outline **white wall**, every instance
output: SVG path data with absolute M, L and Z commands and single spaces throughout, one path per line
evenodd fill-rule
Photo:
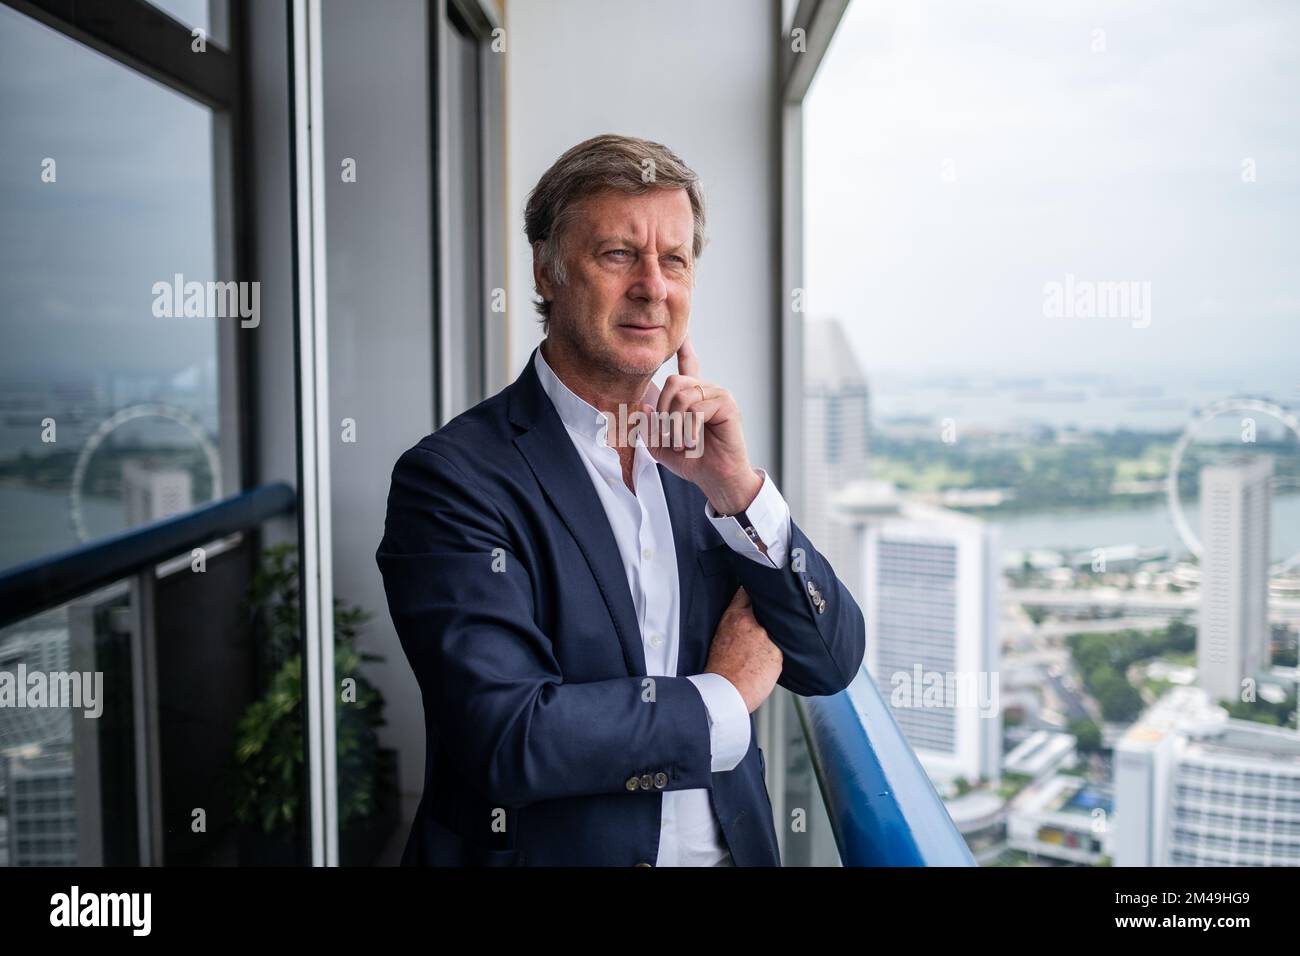
M 746 438 L 754 465 L 776 472 L 777 283 L 774 275 L 778 237 L 776 94 L 777 5 L 763 0 L 546 0 L 506 0 L 505 7 L 507 94 L 508 323 L 511 378 L 519 373 L 542 334 L 533 303 L 531 256 L 522 226 L 525 198 L 543 172 L 569 147 L 598 133 L 617 132 L 659 141 L 675 151 L 703 179 L 710 241 L 701 258 L 690 328 L 706 376 L 734 392 L 746 423 Z M 670 362 L 659 378 L 675 370 Z
M 424 717 L 418 686 L 393 627 L 374 554 L 382 536 L 391 471 L 400 454 L 434 429 L 433 313 L 431 192 L 432 173 L 427 5 L 413 0 L 384 3 L 382 13 L 365 4 L 325 3 L 322 8 L 330 421 L 335 433 L 330 452 L 334 596 L 372 612 L 361 646 L 386 660 L 365 665 L 367 675 L 385 696 L 387 725 L 379 730 L 382 743 L 400 749 L 400 788 L 407 796 L 418 796 L 423 788 L 425 753 Z M 356 182 L 343 182 L 340 164 L 345 157 L 356 160 Z M 356 422 L 355 442 L 341 442 L 341 421 L 348 417 Z

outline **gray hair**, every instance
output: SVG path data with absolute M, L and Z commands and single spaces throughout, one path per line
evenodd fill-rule
M 614 190 L 628 194 L 643 194 L 653 189 L 686 189 L 694 217 L 693 258 L 698 258 L 706 244 L 704 199 L 698 175 L 667 147 L 652 141 L 614 134 L 603 134 L 578 144 L 567 151 L 545 172 L 527 198 L 525 209 L 525 231 L 531 247 L 538 248 L 538 261 L 557 285 L 564 285 L 567 279 L 563 255 L 563 236 L 582 200 L 599 192 Z M 535 304 L 545 331 L 549 331 L 551 304 L 543 299 Z

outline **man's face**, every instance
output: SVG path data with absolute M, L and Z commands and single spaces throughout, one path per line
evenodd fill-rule
M 549 333 L 596 367 L 618 375 L 650 376 L 678 349 L 687 332 L 695 265 L 692 250 L 694 223 L 689 197 L 684 189 L 654 189 L 636 196 L 608 190 L 582 200 L 562 239 L 567 275 L 566 284 L 558 287 L 543 274 L 538 276 L 539 288 L 552 305 Z

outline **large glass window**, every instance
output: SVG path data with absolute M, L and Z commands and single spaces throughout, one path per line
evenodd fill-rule
M 0 709 L 0 866 L 254 863 L 300 859 L 296 821 L 302 819 L 299 784 L 267 785 L 266 765 L 302 765 L 301 713 L 280 705 L 302 682 L 283 662 L 298 645 L 296 576 L 252 549 L 260 530 L 251 522 L 236 525 L 241 534 L 169 554 L 153 539 L 140 550 L 110 548 L 104 566 L 49 558 L 239 492 L 240 355 L 262 321 L 260 291 L 235 268 L 236 189 L 231 108 L 238 98 L 237 70 L 222 48 L 193 49 L 191 34 L 138 2 L 24 12 L 0 4 L 0 366 L 0 568 L 6 588 L 0 631 L 0 672 L 24 702 Z M 214 31 L 225 24 L 225 2 L 167 4 L 176 18 Z M 122 578 L 102 588 L 99 576 L 120 570 Z
M 215 497 L 222 469 L 218 428 L 218 340 L 220 324 L 245 320 L 211 317 L 210 286 L 218 279 L 214 189 L 214 118 L 211 110 L 6 7 L 0 6 L 0 115 L 4 116 L 0 162 L 0 326 L 6 347 L 0 357 L 0 507 L 6 531 L 0 538 L 0 569 L 191 508 Z
M 1177 859 L 1124 857 L 1170 808 L 1151 808 L 1117 770 L 1125 731 L 1173 692 L 1204 692 L 1204 703 L 1258 724 L 1295 726 L 1296 574 L 1290 557 L 1300 552 L 1300 444 L 1292 427 L 1299 404 L 1300 282 L 1293 264 L 1300 239 L 1300 196 L 1293 159 L 1300 141 L 1294 94 L 1300 10 L 1279 1 L 1246 6 L 1106 3 L 1066 8 L 1027 1 L 991 5 L 891 1 L 852 4 L 804 104 L 804 375 L 806 527 L 854 575 L 867 617 L 867 666 L 956 821 L 977 819 L 1024 788 L 1063 788 L 1062 811 L 1101 839 L 1087 854 L 1001 836 L 978 850 L 980 860 L 1164 865 Z M 897 703 L 899 680 L 1000 678 L 1000 708 Z M 1078 768 L 1028 759 L 1033 748 L 1068 737 Z M 1224 759 L 1266 764 L 1269 744 L 1244 733 Z

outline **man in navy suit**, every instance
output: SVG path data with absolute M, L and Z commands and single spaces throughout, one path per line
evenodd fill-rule
M 392 617 L 423 696 L 428 741 L 425 791 L 401 862 L 440 865 L 780 865 L 778 846 L 753 714 L 777 683 L 799 695 L 828 695 L 844 689 L 859 671 L 865 650 L 864 616 L 833 570 L 795 524 L 771 477 L 749 463 L 737 402 L 726 389 L 703 378 L 687 332 L 696 265 L 704 244 L 704 208 L 698 178 L 670 149 L 644 140 L 607 134 L 574 146 L 545 173 L 529 197 L 525 214 L 546 337 L 514 384 L 459 416 L 403 454 L 393 471 L 384 536 L 377 553 Z M 651 377 L 674 354 L 679 368 L 659 389 Z

